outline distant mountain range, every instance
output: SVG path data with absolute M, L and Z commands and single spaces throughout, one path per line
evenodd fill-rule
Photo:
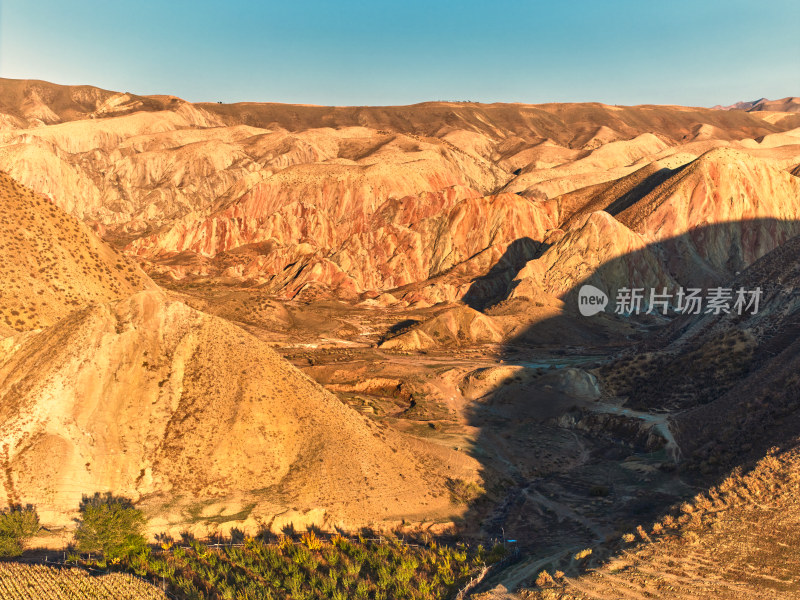
M 783 112 L 800 112 L 800 97 L 787 97 L 776 100 L 770 100 L 763 98 L 751 101 L 742 101 L 728 106 L 718 105 L 712 107 L 712 110 L 740 110 L 749 112 L 760 111 Z

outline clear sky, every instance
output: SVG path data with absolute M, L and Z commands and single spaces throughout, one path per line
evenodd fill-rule
M 141 94 L 170 93 L 192 101 L 266 101 L 338 105 L 384 105 L 436 100 L 531 102 L 599 101 L 611 104 L 657 103 L 708 106 L 758 98 L 800 95 L 800 1 L 772 0 L 763 4 L 754 0 L 524 1 L 495 0 L 366 2 L 350 0 L 227 1 L 183 0 L 88 1 L 74 0 L 0 0 L 0 77 L 41 79 L 64 84 L 85 84 Z

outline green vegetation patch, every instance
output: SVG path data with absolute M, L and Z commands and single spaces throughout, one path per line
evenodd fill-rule
M 130 556 L 114 566 L 151 581 L 163 582 L 174 596 L 186 600 L 242 598 L 257 600 L 296 599 L 360 599 L 365 600 L 398 599 L 438 599 L 448 597 L 472 578 L 485 566 L 501 559 L 505 551 L 499 546 L 487 553 L 481 546 L 470 548 L 462 544 L 454 546 L 442 545 L 430 540 L 408 543 L 394 537 L 371 538 L 334 536 L 329 538 L 309 532 L 300 535 L 269 541 L 248 537 L 239 545 L 212 545 L 191 539 L 185 546 L 166 541 L 159 549 Z

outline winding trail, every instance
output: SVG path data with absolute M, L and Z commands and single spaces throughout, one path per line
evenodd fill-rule
M 640 420 L 646 423 L 653 425 L 654 429 L 666 440 L 666 449 L 675 463 L 680 460 L 681 454 L 680 449 L 669 426 L 669 421 L 672 415 L 671 413 L 650 413 L 637 411 L 629 408 L 605 402 L 598 402 L 589 406 L 590 411 L 602 414 L 615 414 Z

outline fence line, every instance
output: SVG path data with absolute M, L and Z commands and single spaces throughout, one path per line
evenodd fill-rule
M 474 577 L 462 588 L 459 591 L 455 597 L 455 600 L 463 600 L 469 592 L 480 584 L 484 579 L 491 569 L 491 566 L 484 566 L 478 574 Z
M 489 575 L 501 570 L 519 560 L 521 553 L 519 548 L 515 548 L 513 552 L 503 559 L 496 563 L 483 567 L 482 571 L 462 588 L 454 598 L 454 600 L 465 600 L 471 592 L 487 579 Z

